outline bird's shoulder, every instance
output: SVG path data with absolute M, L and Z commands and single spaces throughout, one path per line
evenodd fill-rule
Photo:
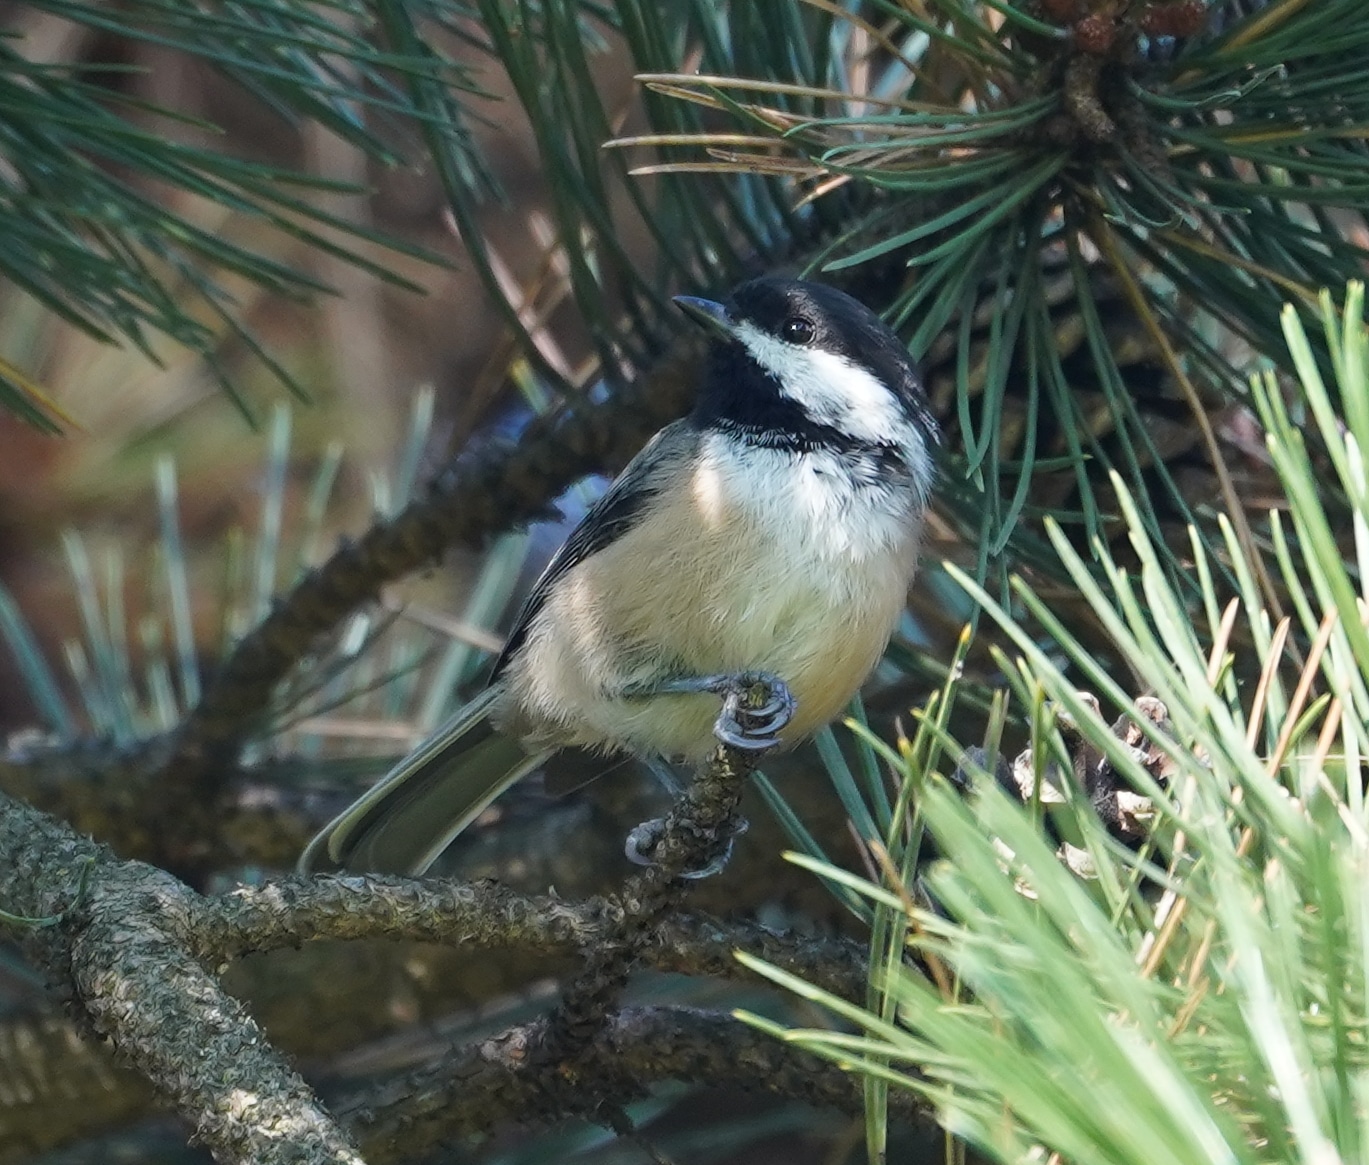
M 526 639 L 531 624 L 545 605 L 556 584 L 575 567 L 627 534 L 643 517 L 654 500 L 667 488 L 681 465 L 698 448 L 699 432 L 688 420 L 678 421 L 661 429 L 592 506 L 552 558 L 523 603 L 492 672 L 491 680 L 497 679 Z

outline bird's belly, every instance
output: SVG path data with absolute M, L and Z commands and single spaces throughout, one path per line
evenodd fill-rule
M 537 744 L 577 745 L 698 761 L 714 748 L 713 724 L 721 705 L 716 694 L 624 695 L 676 678 L 765 670 L 784 680 L 797 702 L 795 717 L 780 736 L 785 745 L 795 744 L 838 715 L 879 658 L 906 599 L 918 531 L 911 515 L 886 529 L 855 531 L 839 515 L 816 513 L 790 488 L 719 498 L 707 476 L 693 488 L 654 502 L 654 512 L 613 543 L 573 568 L 535 621 L 508 679 L 520 705 L 516 727 Z

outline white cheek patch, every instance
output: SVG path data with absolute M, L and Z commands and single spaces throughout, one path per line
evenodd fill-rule
M 869 371 L 834 353 L 791 345 L 744 322 L 735 327 L 735 335 L 761 366 L 775 377 L 783 394 L 801 406 L 815 421 L 832 426 L 856 438 L 878 442 L 909 443 L 910 420 L 891 392 Z

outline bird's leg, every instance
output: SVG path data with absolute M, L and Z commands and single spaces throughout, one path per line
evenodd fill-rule
M 747 671 L 738 673 L 663 679 L 630 687 L 622 694 L 632 697 L 672 694 L 711 693 L 723 696 L 722 709 L 714 725 L 714 735 L 724 744 L 745 751 L 763 751 L 780 743 L 778 733 L 791 721 L 797 704 L 785 681 L 769 672 Z
M 791 721 L 797 703 L 785 682 L 771 673 L 749 671 L 740 673 L 666 679 L 632 686 L 622 694 L 628 697 L 645 697 L 664 694 L 714 693 L 723 696 L 723 707 L 714 725 L 714 734 L 724 745 L 754 754 L 779 744 L 778 733 Z M 638 825 L 626 838 L 625 853 L 628 859 L 638 865 L 654 865 L 651 855 L 667 828 L 667 819 L 654 819 Z M 729 860 L 735 838 L 747 829 L 745 818 L 738 818 L 732 837 L 728 838 L 725 848 L 702 869 L 679 872 L 676 876 L 685 879 L 699 879 L 718 873 Z
M 684 791 L 684 786 L 672 766 L 662 758 L 653 756 L 640 757 L 640 761 L 673 800 Z

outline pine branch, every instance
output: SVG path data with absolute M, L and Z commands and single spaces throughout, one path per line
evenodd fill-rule
M 790 1098 L 857 1116 L 862 1108 L 858 1083 L 838 1068 L 822 1066 L 816 1057 L 763 1036 L 731 1017 L 684 1008 L 628 1008 L 611 1014 L 577 1062 L 574 1076 L 563 1075 L 558 1066 L 540 1064 L 533 1052 L 547 1037 L 541 1021 L 505 1032 L 462 1051 L 429 1074 L 405 1077 L 338 1106 L 366 1151 L 377 1160 L 416 1159 L 453 1137 L 484 1133 L 509 1124 L 539 1126 L 570 1118 L 609 1123 L 605 1108 L 619 1108 L 644 1094 L 647 1085 L 674 1079 L 736 1092 Z M 928 1123 L 927 1108 L 904 1100 L 896 1105 L 896 1117 L 907 1122 Z
M 599 950 L 618 962 L 624 933 L 631 932 L 629 964 L 641 960 L 664 968 L 719 967 L 736 945 L 753 943 L 785 962 L 788 939 L 754 928 L 690 922 L 661 925 L 679 895 L 662 895 L 681 865 L 714 852 L 718 840 L 703 818 L 711 796 L 683 797 L 657 845 L 662 872 L 629 882 L 625 898 L 572 906 L 556 898 L 526 899 L 497 887 L 349 878 L 296 879 L 205 898 L 161 870 L 125 861 L 28 807 L 0 795 L 0 891 L 24 954 L 49 976 L 81 1027 L 103 1037 L 185 1117 L 222 1161 L 359 1160 L 345 1137 L 207 968 L 244 953 L 325 937 L 391 936 L 575 951 L 592 963 Z M 642 1075 L 701 1080 L 748 1063 L 767 1069 L 758 1086 L 817 1103 L 854 1104 L 855 1092 L 844 1078 L 778 1049 L 771 1054 L 746 1052 L 754 1041 L 740 1030 L 722 1046 L 706 1052 L 699 1041 L 717 1034 L 674 1021 L 664 1028 L 622 1023 L 594 1002 L 594 1021 L 568 1050 L 553 1038 L 559 1010 L 539 1029 L 555 1048 L 593 1065 L 600 1036 L 615 1043 L 600 1069 L 569 1079 L 548 1054 L 518 1086 L 550 1092 L 554 1100 L 529 1112 L 600 1114 L 626 1096 L 597 1094 L 598 1077 L 631 1053 L 654 1065 Z M 836 988 L 854 990 L 863 976 L 858 956 L 843 943 L 792 942 L 794 970 L 817 971 Z M 701 789 L 737 788 L 738 761 L 722 752 L 703 774 Z M 644 917 L 633 897 L 656 883 L 659 907 Z M 717 828 L 725 834 L 736 800 L 729 794 L 721 800 Z M 501 1063 L 472 1092 L 496 1086 L 509 1065 Z M 639 1042 L 654 1031 L 668 1042 L 652 1050 Z M 578 1014 L 584 1010 L 571 989 L 563 1008 Z M 503 1046 L 520 1045 L 526 1033 L 513 1032 Z M 484 1046 L 469 1053 L 474 1062 L 489 1059 Z M 248 1107 L 239 1102 L 248 1091 L 258 1099 Z M 486 1117 L 504 1110 L 482 1105 Z
M 292 1161 L 359 1163 L 358 1153 L 244 1011 L 189 953 L 187 941 L 197 924 L 198 896 L 166 873 L 139 863 L 125 863 L 47 817 L 0 795 L 0 896 L 11 912 L 33 920 L 18 927 L 19 948 L 51 977 L 84 1028 L 113 1042 L 124 1058 L 179 1110 L 221 1162 L 268 1163 Z

